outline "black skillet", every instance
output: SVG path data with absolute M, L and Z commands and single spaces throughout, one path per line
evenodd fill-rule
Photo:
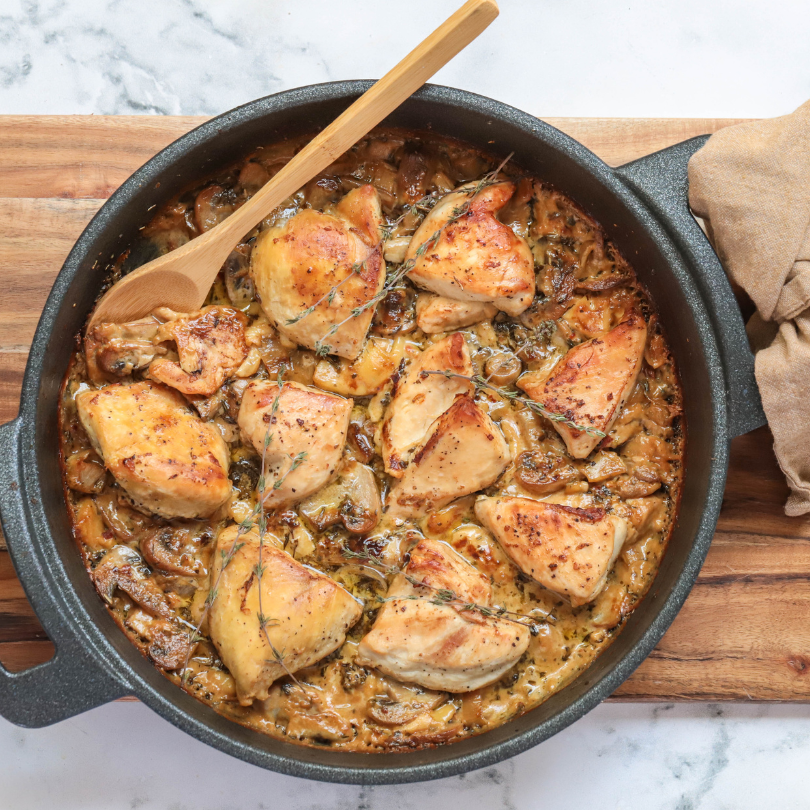
M 133 243 L 152 210 L 189 185 L 272 141 L 315 131 L 334 119 L 372 83 L 351 81 L 305 87 L 263 98 L 213 119 L 174 142 L 129 178 L 99 211 L 74 246 L 54 284 L 36 331 L 25 373 L 19 417 L 0 428 L 0 506 L 3 528 L 17 573 L 57 652 L 52 660 L 14 675 L 0 668 L 0 714 L 26 728 L 45 726 L 125 695 L 134 695 L 175 725 L 216 748 L 264 768 L 308 778 L 348 783 L 390 783 L 434 779 L 486 766 L 523 751 L 563 729 L 611 694 L 647 656 L 672 622 L 695 581 L 711 542 L 723 495 L 730 439 L 764 423 L 741 315 L 721 265 L 687 208 L 687 160 L 707 139 L 698 137 L 613 170 L 585 147 L 538 119 L 488 98 L 440 86 L 425 86 L 383 123 L 452 136 L 500 156 L 514 151 L 514 163 L 550 182 L 584 206 L 605 228 L 653 296 L 675 357 L 683 385 L 687 439 L 684 487 L 679 517 L 655 582 L 614 643 L 575 681 L 530 712 L 498 728 L 460 742 L 415 752 L 370 755 L 304 747 L 273 739 L 225 719 L 165 679 L 124 636 L 99 599 L 76 551 L 65 507 L 58 460 L 57 400 L 75 335 L 82 327 L 101 286 L 109 260 Z

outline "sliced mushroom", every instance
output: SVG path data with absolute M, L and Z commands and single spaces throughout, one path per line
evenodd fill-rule
M 484 372 L 487 380 L 494 385 L 499 386 L 509 386 L 519 377 L 522 371 L 523 367 L 521 360 L 513 353 L 505 351 L 500 351 L 493 354 L 486 360 Z
M 150 529 L 155 524 L 139 512 L 129 507 L 121 496 L 122 492 L 113 490 L 103 492 L 95 498 L 96 505 L 106 524 L 116 537 L 125 542 L 139 541 Z
M 194 577 L 208 574 L 200 553 L 212 538 L 210 531 L 202 524 L 190 523 L 174 527 L 165 527 L 157 530 L 141 541 L 140 546 L 144 558 L 150 565 L 167 573 Z
M 368 702 L 367 714 L 376 722 L 380 724 L 393 726 L 406 724 L 428 710 L 424 704 L 403 704 L 383 696 L 376 696 Z
M 149 572 L 139 554 L 127 546 L 117 545 L 107 552 L 91 574 L 97 590 L 104 600 L 110 604 L 117 588 L 123 591 L 144 609 L 158 616 L 170 619 L 177 618 L 168 595 L 161 591 L 149 576 Z
M 642 498 L 651 495 L 657 491 L 661 486 L 660 480 L 648 481 L 641 479 L 638 475 L 638 468 L 634 474 L 625 475 L 621 475 L 609 482 L 607 486 L 610 490 L 624 499 L 631 499 Z
M 552 453 L 545 453 L 541 451 L 528 451 L 520 454 L 515 465 L 515 475 L 522 486 L 531 493 L 538 495 L 546 495 L 561 489 L 574 482 L 580 478 L 580 474 L 576 468 L 563 457 Z
M 305 516 L 321 531 L 330 526 L 341 521 L 347 530 L 355 534 L 364 534 L 372 530 L 379 521 L 382 508 L 380 495 L 375 476 L 371 469 L 353 459 L 349 459 L 344 464 L 336 480 L 303 502 L 298 510 Z
M 372 459 L 375 454 L 374 433 L 374 423 L 363 414 L 355 415 L 353 412 L 348 431 L 348 445 L 351 451 L 360 462 L 367 463 Z
M 309 690 L 305 693 L 299 690 L 294 690 L 286 695 L 285 708 L 289 713 L 286 728 L 286 736 L 296 739 L 310 739 L 324 741 L 344 741 L 354 736 L 355 730 L 352 724 Z
M 632 282 L 632 277 L 629 273 L 620 271 L 608 272 L 596 277 L 583 279 L 577 279 L 575 286 L 576 292 L 601 292 L 613 289 L 617 287 L 627 285 Z
M 260 456 L 243 451 L 236 451 L 240 454 L 232 460 L 229 472 L 229 477 L 242 499 L 249 500 L 256 489 L 260 475 L 261 461 Z
M 150 316 L 143 319 L 123 324 L 107 323 L 96 324 L 88 329 L 84 343 L 88 374 L 91 381 L 98 385 L 130 374 L 149 365 L 156 356 L 166 354 L 166 349 L 158 345 L 157 334 L 161 324 L 159 319 Z
M 242 242 L 230 255 L 223 266 L 223 273 L 225 280 L 227 294 L 230 301 L 236 309 L 243 310 L 251 304 L 255 297 L 255 288 L 249 274 L 250 264 L 250 245 Z
M 377 306 L 371 329 L 374 334 L 387 336 L 412 332 L 416 326 L 415 303 L 415 294 L 411 288 L 397 288 L 389 291 Z
M 158 666 L 165 670 L 175 670 L 181 667 L 190 656 L 192 641 L 190 632 L 178 627 L 168 620 L 164 618 L 155 617 L 144 611 L 136 608 L 128 612 L 125 621 L 126 625 L 147 641 L 146 652 L 150 659 Z
M 203 233 L 214 227 L 230 215 L 236 208 L 233 192 L 219 185 L 214 184 L 206 187 L 197 194 L 194 207 L 194 221 L 198 230 Z
M 192 641 L 189 633 L 182 631 L 174 624 L 164 619 L 155 619 L 152 624 L 152 633 L 151 642 L 147 650 L 148 655 L 155 664 L 165 670 L 169 671 L 179 669 L 188 658 Z
M 240 171 L 238 180 L 247 195 L 252 196 L 270 179 L 270 175 L 266 169 L 259 163 L 251 160 L 246 163 Z
M 447 700 L 449 693 L 424 689 L 409 688 L 403 684 L 395 684 L 389 681 L 386 686 L 385 694 L 375 696 L 368 702 L 367 714 L 376 722 L 382 725 L 392 726 L 403 725 L 412 721 L 420 715 L 433 710 Z

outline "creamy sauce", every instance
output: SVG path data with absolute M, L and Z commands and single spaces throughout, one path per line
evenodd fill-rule
M 207 637 L 204 621 L 181 686 L 231 719 L 277 738 L 346 751 L 380 752 L 419 748 L 462 739 L 499 725 L 536 706 L 580 674 L 615 637 L 653 581 L 670 533 L 678 504 L 683 446 L 679 387 L 673 363 L 649 299 L 631 269 L 592 219 L 562 193 L 508 165 L 504 173 L 518 180 L 518 191 L 499 217 L 529 242 L 535 261 L 539 294 L 529 311 L 514 319 L 503 314 L 463 329 L 477 373 L 502 375 L 508 385 L 511 373 L 550 369 L 571 346 L 612 329 L 635 306 L 647 318 L 649 334 L 642 372 L 601 449 L 584 462 L 571 459 L 552 425 L 523 406 L 482 391 L 476 397 L 500 426 L 515 460 L 487 494 L 512 494 L 580 507 L 599 506 L 628 520 L 632 530 L 603 590 L 591 604 L 576 608 L 521 573 L 472 513 L 475 496 L 468 496 L 418 521 L 396 525 L 386 517 L 367 534 L 350 534 L 339 521 L 319 530 L 317 516 L 336 504 L 299 505 L 268 517 L 273 540 L 302 562 L 330 575 L 364 603 L 364 613 L 341 648 L 314 666 L 296 673 L 310 697 L 286 676 L 274 684 L 267 700 L 241 707 L 231 677 Z M 392 234 L 387 252 L 389 264 L 401 259 L 400 245 L 413 233 L 432 202 L 461 183 L 480 178 L 498 162 L 461 144 L 429 136 L 390 130 L 373 133 L 287 201 L 236 249 L 209 295 L 209 303 L 233 306 L 247 315 L 252 377 L 274 379 L 283 366 L 287 380 L 321 386 L 355 398 L 346 454 L 373 468 L 384 499 L 391 484 L 380 459 L 379 433 L 391 382 L 374 395 L 355 393 L 375 389 L 401 362 L 444 335 L 425 335 L 414 323 L 415 288 L 406 280 L 380 304 L 370 333 L 379 352 L 372 363 L 346 370 L 347 363 L 292 346 L 271 327 L 256 300 L 247 270 L 254 233 L 292 216 L 304 207 L 327 209 L 350 189 L 369 182 L 379 189 L 387 222 L 398 220 L 406 202 L 427 201 L 405 215 Z M 110 611 L 131 640 L 180 687 L 182 667 L 166 638 L 190 633 L 204 613 L 215 537 L 220 529 L 244 519 L 256 505 L 257 455 L 241 441 L 235 419 L 240 394 L 238 384 L 228 383 L 198 410 L 219 427 L 231 450 L 232 500 L 210 521 L 167 521 L 134 510 L 95 454 L 77 416 L 74 395 L 89 385 L 83 349 L 78 348 L 67 373 L 60 415 L 66 496 L 77 542 L 89 573 L 109 549 L 120 544 L 143 554 L 145 539 L 161 527 L 173 538 L 168 553 L 183 571 L 167 571 L 154 547 L 141 574 L 169 599 L 175 636 L 162 635 L 155 616 L 120 588 L 106 594 Z M 535 633 L 521 661 L 496 683 L 465 695 L 437 692 L 402 683 L 353 663 L 358 643 L 371 626 L 392 575 L 373 565 L 400 566 L 410 545 L 422 535 L 444 540 L 492 580 L 494 604 L 533 619 Z M 142 241 L 118 260 L 110 280 L 143 261 L 177 247 L 217 223 L 252 194 L 294 154 L 301 142 L 289 141 L 258 150 L 250 159 L 165 205 L 143 231 Z M 534 482 L 537 470 L 521 454 L 553 459 L 559 483 L 545 494 Z M 344 546 L 371 556 L 371 565 L 341 557 Z

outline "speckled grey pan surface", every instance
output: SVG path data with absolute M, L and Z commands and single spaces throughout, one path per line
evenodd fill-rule
M 149 210 L 199 178 L 273 140 L 314 131 L 330 121 L 370 85 L 357 81 L 309 86 L 261 99 L 215 118 L 179 139 L 137 171 L 98 212 L 70 253 L 48 299 L 34 339 L 24 380 L 19 418 L 0 428 L 0 513 L 13 562 L 29 598 L 57 649 L 53 660 L 15 675 L 0 668 L 0 714 L 20 725 L 38 728 L 124 695 L 132 693 L 178 727 L 224 752 L 273 771 L 327 781 L 373 784 L 428 780 L 487 766 L 536 745 L 575 721 L 607 696 L 632 673 L 665 632 L 690 591 L 711 542 L 724 490 L 730 438 L 764 424 L 742 319 L 720 263 L 686 208 L 687 159 L 705 140 L 699 137 L 613 170 L 576 141 L 531 116 L 489 99 L 446 87 L 425 86 L 385 123 L 454 136 L 502 156 L 514 151 L 514 162 L 551 182 L 578 201 L 606 228 L 652 294 L 676 358 L 684 388 L 687 452 L 681 512 L 657 578 L 640 607 L 631 616 L 619 637 L 582 676 L 537 708 L 499 728 L 452 745 L 408 753 L 368 755 L 302 747 L 272 739 L 228 721 L 166 680 L 131 644 L 111 619 L 84 571 L 71 536 L 62 493 L 57 454 L 57 396 L 70 352 L 100 287 L 108 261 L 135 240 L 139 227 L 150 219 Z

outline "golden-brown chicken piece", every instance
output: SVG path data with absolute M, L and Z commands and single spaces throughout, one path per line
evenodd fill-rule
M 426 374 L 427 371 L 444 371 L 469 376 L 474 373 L 469 352 L 463 334 L 454 333 L 422 351 L 412 362 L 403 376 L 396 379 L 391 402 L 387 410 L 381 433 L 382 455 L 387 473 L 397 478 L 401 478 L 415 452 L 424 441 L 434 421 L 448 409 L 459 394 L 471 394 L 475 388 L 470 381 L 436 374 Z
M 573 347 L 548 374 L 529 372 L 519 379 L 517 385 L 548 410 L 572 420 L 578 425 L 607 433 L 636 382 L 642 363 L 647 331 L 645 320 L 638 312 L 631 311 L 622 322 L 604 336 L 591 339 Z M 586 458 L 603 439 L 558 422 L 552 422 L 563 439 L 571 455 L 578 459 Z
M 238 424 L 243 434 L 265 461 L 264 470 L 265 486 L 263 498 L 266 508 L 287 505 L 303 500 L 327 484 L 337 471 L 346 441 L 353 401 L 296 383 L 284 383 L 280 389 L 276 382 L 258 380 L 250 383 L 244 391 L 238 417 Z
M 473 301 L 460 301 L 442 296 L 427 294 L 422 294 L 417 298 L 416 311 L 417 326 L 427 334 L 435 334 L 454 330 L 492 319 L 497 313 L 497 308 L 492 304 Z
M 275 680 L 313 664 L 343 644 L 347 630 L 355 624 L 362 614 L 361 603 L 328 576 L 300 563 L 266 539 L 262 549 L 262 576 L 257 576 L 259 557 L 259 534 L 256 528 L 237 537 L 238 527 L 232 526 L 219 533 L 212 581 L 217 583 L 215 596 L 209 612 L 209 634 L 221 658 L 234 678 L 240 703 L 244 705 L 267 698 L 269 689 Z M 265 618 L 266 638 L 260 624 L 260 614 Z M 261 588 L 261 612 L 259 606 L 259 588 Z M 223 560 L 229 561 L 223 570 Z
M 404 336 L 393 338 L 379 337 L 372 335 L 368 339 L 360 356 L 353 362 L 342 360 L 336 365 L 333 359 L 323 359 L 318 363 L 312 380 L 319 388 L 348 396 L 364 397 L 378 393 L 385 385 L 405 357 L 412 358 L 419 354 L 419 345 Z
M 531 304 L 535 290 L 534 260 L 528 244 L 494 216 L 508 202 L 515 192 L 515 184 L 505 181 L 483 188 L 473 196 L 477 183 L 469 183 L 442 198 L 425 219 L 412 237 L 406 256 L 406 261 L 415 260 L 415 266 L 407 275 L 419 286 L 454 300 L 487 302 L 516 317 Z M 469 209 L 458 218 L 456 212 L 469 202 Z M 432 243 L 432 237 L 436 232 L 440 233 L 437 243 Z M 422 255 L 416 255 L 422 245 L 427 245 Z
M 99 390 L 85 390 L 76 395 L 78 414 L 92 444 L 116 480 L 140 509 L 168 518 L 201 518 L 210 516 L 230 497 L 232 487 L 228 477 L 229 451 L 218 430 L 192 413 L 180 393 L 158 383 L 146 381 L 130 385 L 114 384 Z
M 427 441 L 418 451 L 402 477 L 388 495 L 388 514 L 397 518 L 417 518 L 446 505 L 457 498 L 476 492 L 493 484 L 511 461 L 509 447 L 500 429 L 469 395 L 459 395 L 449 409 L 434 423 Z
M 509 556 L 522 571 L 548 589 L 565 596 L 576 606 L 590 602 L 600 592 L 627 536 L 627 523 L 623 518 L 607 514 L 600 508 L 582 509 L 517 497 L 482 497 L 476 502 L 475 511 L 477 517 L 493 534 Z
M 355 663 L 375 667 L 390 676 L 429 688 L 457 692 L 468 692 L 497 680 L 518 661 L 528 646 L 530 635 L 526 627 L 510 620 L 486 617 L 476 610 L 463 610 L 461 603 L 472 603 L 486 607 L 491 606 L 491 587 L 488 579 L 446 543 L 425 537 L 410 553 L 410 560 L 403 573 L 396 576 L 389 589 L 386 603 L 382 607 L 371 630 L 359 643 Z M 438 592 L 455 594 L 443 604 L 433 604 Z M 412 579 L 424 584 L 428 587 L 414 585 Z
M 157 337 L 158 342 L 174 341 L 179 357 L 179 364 L 164 358 L 154 359 L 149 368 L 149 374 L 152 378 L 171 386 L 189 396 L 212 396 L 241 364 L 248 352 L 245 336 L 246 316 L 231 307 L 210 306 L 190 314 L 177 315 L 160 326 Z
M 282 225 L 270 228 L 259 235 L 252 254 L 251 271 L 263 309 L 280 332 L 301 345 L 313 349 L 321 342 L 327 345 L 329 353 L 354 360 L 360 353 L 374 313 L 374 306 L 352 318 L 352 311 L 368 303 L 382 289 L 385 279 L 385 269 L 380 242 L 383 221 L 378 193 L 370 184 L 353 190 L 342 199 L 332 214 L 309 209 L 301 211 Z M 315 311 L 291 323 L 310 307 L 317 304 Z M 347 320 L 334 334 L 328 335 L 330 328 Z M 334 289 L 333 300 L 327 300 Z

